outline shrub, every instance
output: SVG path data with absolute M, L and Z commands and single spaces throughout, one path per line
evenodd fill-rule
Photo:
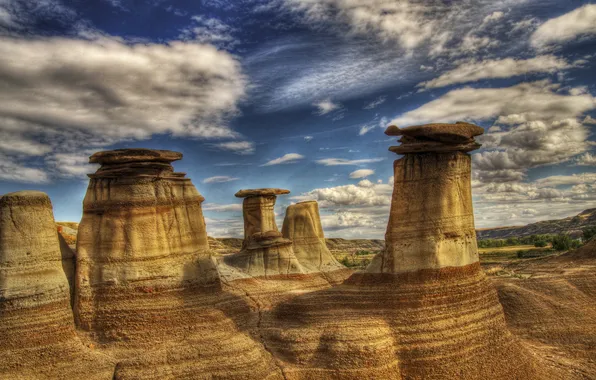
M 596 227 L 590 227 L 592 228 L 587 228 L 583 230 L 583 235 L 582 237 L 584 242 L 586 242 L 593 238 L 595 235 L 596 237 Z
M 546 247 L 549 244 L 546 241 L 542 240 L 538 241 L 537 240 L 534 244 L 535 247 L 540 248 Z
M 568 250 L 572 248 L 573 241 L 569 235 L 562 234 L 558 234 L 560 235 L 555 236 L 552 241 L 553 248 L 558 251 L 564 251 Z

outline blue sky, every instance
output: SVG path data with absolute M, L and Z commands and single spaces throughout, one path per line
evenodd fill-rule
M 241 188 L 278 187 L 290 189 L 292 194 L 277 199 L 280 224 L 287 204 L 307 199 L 319 200 L 326 236 L 352 238 L 383 238 L 392 190 L 392 161 L 398 157 L 386 149 L 396 142 L 382 133 L 391 121 L 402 127 L 429 122 L 473 121 L 486 129 L 483 149 L 473 154 L 473 189 L 477 228 L 512 225 L 569 216 L 596 205 L 596 62 L 596 2 L 573 0 L 398 0 L 209 0 L 199 1 L 147 0 L 0 0 L 0 193 L 38 188 L 51 196 L 57 220 L 79 221 L 88 174 L 96 169 L 86 161 L 94 151 L 132 146 L 182 151 L 185 159 L 174 164 L 177 170 L 186 172 L 206 199 L 204 207 L 209 233 L 217 237 L 242 235 L 241 201 L 232 195 Z

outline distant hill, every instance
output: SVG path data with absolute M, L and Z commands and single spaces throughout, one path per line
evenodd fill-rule
M 503 239 L 511 237 L 520 237 L 532 235 L 549 234 L 558 234 L 562 233 L 571 235 L 573 237 L 581 237 L 583 229 L 590 227 L 596 227 L 596 208 L 586 210 L 575 216 L 562 219 L 543 221 L 522 226 L 502 227 L 487 229 L 480 229 L 476 231 L 478 240 L 489 239 Z

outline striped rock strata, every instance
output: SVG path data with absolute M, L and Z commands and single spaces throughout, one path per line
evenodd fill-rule
M 114 379 L 250 378 L 257 379 L 280 376 L 271 358 L 262 345 L 243 332 L 253 316 L 245 300 L 222 291 L 216 268 L 210 254 L 201 204 L 204 199 L 184 173 L 174 173 L 171 162 L 182 158 L 181 153 L 141 149 L 102 152 L 91 155 L 90 162 L 102 164 L 90 181 L 83 205 L 83 217 L 79 227 L 77 250 L 75 312 L 79 326 L 86 331 L 85 338 L 104 352 L 119 360 Z
M 283 237 L 276 225 L 274 209 L 277 194 L 289 194 L 287 189 L 260 189 L 241 190 L 236 193 L 236 197 L 243 198 L 244 238 L 242 249 L 239 253 L 225 257 L 225 264 L 239 269 L 244 273 L 252 277 L 266 277 L 305 273 L 303 268 L 295 257 L 292 246 L 292 241 Z
M 340 286 L 299 296 L 279 305 L 264 316 L 261 324 L 267 347 L 274 353 L 287 379 L 333 378 L 348 379 L 364 378 L 373 379 L 531 379 L 551 378 L 539 372 L 534 358 L 507 329 L 503 312 L 495 290 L 480 268 L 476 250 L 470 190 L 470 158 L 465 152 L 476 144 L 473 139 L 482 129 L 468 124 L 444 125 L 413 127 L 413 133 L 393 127 L 388 132 L 405 136 L 399 151 L 406 155 L 395 163 L 395 185 L 387 234 L 387 248 L 371 264 L 366 272 L 355 273 Z
M 306 273 L 327 272 L 338 270 L 343 270 L 346 268 L 338 262 L 328 249 L 326 245 L 324 233 L 321 223 L 317 201 L 307 201 L 288 206 L 283 224 L 282 231 L 283 237 L 292 241 L 294 254 Z
M 33 191 L 23 191 L 4 195 L 0 200 L 0 378 L 21 379 L 47 378 L 58 379 L 86 378 L 91 379 L 112 379 L 115 363 L 85 347 L 76 334 L 70 302 L 69 285 L 62 265 L 68 265 L 69 257 L 63 257 L 53 216 L 52 205 L 46 194 Z

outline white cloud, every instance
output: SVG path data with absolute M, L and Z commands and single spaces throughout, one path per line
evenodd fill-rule
M 5 81 L 0 93 L 0 148 L 7 155 L 43 156 L 48 167 L 53 169 L 51 175 L 71 177 L 81 175 L 89 170 L 83 157 L 89 149 L 95 150 L 123 141 L 147 139 L 156 134 L 168 134 L 193 138 L 235 138 L 239 135 L 227 126 L 227 120 L 238 113 L 237 104 L 244 96 L 246 80 L 236 59 L 212 46 L 175 41 L 169 44 L 129 43 L 115 38 L 99 37 L 93 39 L 0 37 L 0 76 L 19 80 Z
M 247 155 L 254 154 L 255 150 L 255 145 L 253 142 L 245 141 L 228 141 L 230 142 L 225 142 L 212 144 L 212 146 L 220 150 L 230 151 L 237 154 L 243 155 Z
M 341 108 L 341 104 L 337 103 L 334 102 L 329 99 L 326 99 L 319 102 L 313 104 L 317 109 L 316 114 L 320 115 L 324 115 Z
M 543 187 L 551 187 L 564 186 L 596 183 L 596 173 L 579 173 L 581 174 L 563 175 L 559 175 L 551 176 L 539 179 L 535 181 L 535 185 Z
M 534 47 L 538 48 L 542 48 L 548 45 L 558 44 L 573 40 L 581 36 L 586 35 L 596 34 L 596 4 L 587 4 L 559 17 L 547 21 L 538 27 L 531 37 L 531 42 Z
M 355 166 L 365 164 L 374 163 L 379 162 L 384 160 L 384 158 L 363 159 L 353 160 L 344 159 L 336 158 L 329 158 L 325 159 L 321 159 L 316 161 L 317 163 L 328 166 L 350 165 Z
M 304 158 L 304 156 L 296 153 L 288 153 L 283 156 L 269 161 L 261 166 L 269 166 L 283 164 L 288 164 L 295 163 L 300 160 Z
M 304 140 L 307 142 L 309 142 L 315 138 L 312 136 L 304 136 Z
M 235 177 L 225 176 L 214 176 L 204 179 L 202 182 L 205 184 L 220 183 L 224 183 L 238 180 L 240 178 Z
M 179 38 L 182 40 L 192 40 L 202 44 L 211 44 L 226 49 L 230 49 L 239 43 L 232 35 L 235 31 L 235 29 L 216 18 L 208 18 L 200 15 L 192 16 L 193 23 L 192 25 L 182 30 Z
M 314 189 L 299 196 L 291 197 L 295 200 L 317 200 L 322 208 L 327 208 L 341 206 L 388 206 L 391 202 L 391 194 L 393 189 L 393 185 L 383 184 L 375 184 L 367 180 L 363 180 L 356 185 L 344 185 L 335 187 Z
M 499 20 L 503 18 L 504 14 L 502 11 L 496 11 L 488 15 L 483 19 L 483 24 L 481 25 L 485 25 Z
M 498 116 L 521 115 L 524 121 L 543 120 L 559 120 L 572 117 L 576 117 L 596 107 L 596 99 L 588 94 L 576 96 L 559 94 L 555 91 L 558 87 L 542 80 L 542 82 L 524 83 L 504 88 L 473 88 L 467 87 L 453 90 L 442 96 L 412 111 L 407 112 L 394 120 L 390 123 L 400 126 L 440 121 L 445 122 L 453 122 L 459 120 L 487 120 Z
M 378 96 L 380 97 L 366 105 L 363 109 L 373 109 L 384 103 L 387 99 L 387 97 L 385 96 Z
M 353 172 L 349 175 L 351 179 L 354 179 L 365 178 L 374 174 L 375 172 L 374 170 L 368 169 L 360 169 Z
M 575 164 L 581 166 L 596 166 L 596 155 L 593 155 L 589 152 L 579 157 L 575 160 Z
M 359 136 L 362 136 L 366 134 L 370 131 L 376 128 L 376 126 L 374 125 L 362 125 L 359 131 Z
M 242 212 L 243 208 L 242 204 L 223 204 L 208 203 L 204 203 L 202 206 L 202 210 L 204 211 L 221 212 Z
M 9 157 L 0 154 L 0 179 L 10 181 L 28 183 L 45 183 L 49 182 L 49 178 L 47 174 L 44 170 L 36 168 L 27 167 L 15 162 Z
M 572 67 L 566 60 L 552 55 L 545 55 L 527 59 L 519 59 L 509 58 L 494 60 L 489 59 L 481 61 L 472 61 L 466 62 L 432 80 L 419 84 L 418 87 L 429 88 L 434 88 L 446 86 L 454 84 L 472 82 L 484 79 L 506 78 L 533 73 L 552 73 Z

